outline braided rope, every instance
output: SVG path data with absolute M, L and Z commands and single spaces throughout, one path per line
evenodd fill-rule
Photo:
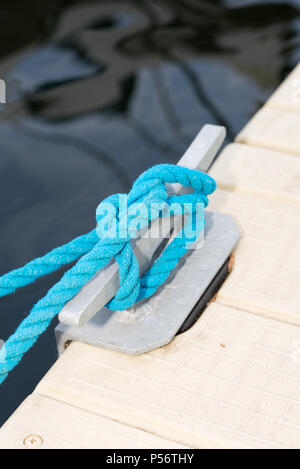
M 213 179 L 199 171 L 168 164 L 154 166 L 138 177 L 128 195 L 118 194 L 108 197 L 98 206 L 96 214 L 97 222 L 97 229 L 77 238 L 65 245 L 55 249 L 44 256 L 34 260 L 22 267 L 0 277 L 0 297 L 10 294 L 19 288 L 32 283 L 37 279 L 73 261 L 78 260 L 74 266 L 64 274 L 60 281 L 51 288 L 45 297 L 38 301 L 29 314 L 0 350 L 0 384 L 4 381 L 11 370 L 19 363 L 23 356 L 34 344 L 38 338 L 48 327 L 52 320 L 61 310 L 98 271 L 107 265 L 113 257 L 119 265 L 120 288 L 115 296 L 106 306 L 113 310 L 122 310 L 130 307 L 137 302 L 154 294 L 158 287 L 164 283 L 181 258 L 187 251 L 187 241 L 191 242 L 190 234 L 187 236 L 182 229 L 145 275 L 141 279 L 138 263 L 130 243 L 144 227 L 149 226 L 149 222 L 161 216 L 170 216 L 168 209 L 175 201 L 183 209 L 187 203 L 192 204 L 191 216 L 196 213 L 197 204 L 201 203 L 206 207 L 208 203 L 207 196 L 215 190 L 216 185 Z M 194 193 L 178 196 L 168 196 L 165 183 L 178 183 L 185 187 L 194 189 Z M 136 212 L 142 203 L 144 208 L 144 215 L 139 218 L 138 226 L 131 224 L 136 218 Z M 199 234 L 199 230 L 194 235 L 193 242 Z M 108 205 L 114 209 L 107 212 Z M 159 208 L 153 210 L 154 205 Z M 126 204 L 120 203 L 122 199 Z

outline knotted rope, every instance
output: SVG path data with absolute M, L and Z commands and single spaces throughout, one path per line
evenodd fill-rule
M 144 276 L 140 277 L 139 265 L 132 248 L 130 241 L 136 237 L 139 231 L 149 226 L 149 222 L 163 216 L 172 216 L 168 208 L 175 204 L 184 209 L 187 203 L 192 205 L 191 213 L 196 213 L 198 204 L 208 205 L 207 196 L 215 190 L 216 184 L 212 178 L 199 171 L 173 165 L 163 164 L 151 168 L 138 177 L 128 195 L 118 194 L 108 197 L 98 206 L 96 214 L 97 228 L 89 233 L 81 236 L 18 269 L 4 275 L 0 279 L 0 297 L 5 296 L 45 275 L 55 271 L 61 267 L 74 261 L 79 260 L 71 269 L 64 274 L 60 281 L 51 288 L 45 297 L 38 301 L 29 314 L 0 350 L 0 384 L 4 381 L 11 370 L 19 363 L 23 356 L 34 344 L 38 338 L 48 327 L 52 320 L 61 310 L 98 271 L 107 265 L 113 257 L 117 262 L 119 267 L 120 288 L 115 296 L 106 306 L 113 310 L 127 309 L 140 300 L 150 297 L 165 281 L 187 250 L 187 241 L 195 241 L 180 231 Z M 191 194 L 179 195 L 168 195 L 165 183 L 178 183 L 195 191 Z M 141 209 L 141 203 L 143 209 L 138 224 L 133 223 L 136 218 L 136 212 Z M 120 200 L 127 202 L 120 205 Z M 195 238 L 200 233 L 196 231 Z M 109 206 L 114 210 L 107 210 Z

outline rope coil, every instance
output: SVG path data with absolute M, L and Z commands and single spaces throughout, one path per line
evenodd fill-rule
M 163 284 L 188 249 L 187 242 L 195 241 L 200 231 L 187 230 L 188 236 L 182 229 L 166 248 L 145 275 L 141 277 L 138 263 L 130 242 L 143 229 L 149 226 L 150 222 L 162 216 L 171 216 L 170 208 L 175 203 L 185 214 L 187 203 L 191 206 L 190 215 L 196 215 L 198 204 L 209 205 L 207 196 L 216 190 L 216 183 L 212 178 L 202 172 L 174 165 L 162 164 L 151 168 L 138 177 L 128 195 L 116 194 L 105 199 L 98 207 L 96 212 L 97 228 L 50 252 L 44 256 L 32 261 L 22 267 L 0 277 L 0 298 L 12 293 L 19 288 L 32 283 L 39 278 L 57 270 L 61 267 L 77 260 L 76 264 L 64 274 L 61 280 L 50 289 L 46 296 L 39 301 L 0 350 L 0 384 L 4 381 L 12 369 L 19 363 L 23 356 L 34 344 L 38 338 L 48 327 L 52 320 L 61 310 L 98 271 L 107 265 L 112 258 L 117 261 L 119 268 L 120 287 L 115 296 L 106 306 L 114 311 L 128 309 L 136 303 L 153 295 L 159 286 Z M 191 194 L 179 195 L 168 195 L 166 183 L 171 184 L 178 183 L 195 191 Z M 138 225 L 134 223 L 136 214 L 142 203 L 144 209 L 143 213 L 138 219 Z M 195 236 L 191 241 L 191 231 Z M 113 210 L 106 210 L 109 205 Z

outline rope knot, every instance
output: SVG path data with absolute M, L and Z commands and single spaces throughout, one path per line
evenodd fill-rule
M 203 208 L 208 204 L 208 196 L 217 188 L 213 179 L 204 173 L 178 166 L 165 164 L 155 166 L 146 171 L 136 180 L 128 194 L 116 194 L 109 197 L 99 204 L 96 211 L 97 226 L 95 230 L 77 238 L 65 245 L 57 248 L 40 258 L 33 260 L 26 265 L 5 275 L 0 278 L 0 297 L 12 293 L 18 288 L 29 284 L 40 277 L 76 260 L 77 262 L 47 294 L 32 308 L 31 312 L 5 344 L 0 353 L 0 383 L 5 380 L 6 376 L 17 364 L 26 352 L 33 346 L 37 339 L 47 328 L 51 321 L 94 275 L 114 258 L 119 266 L 120 287 L 115 296 L 106 306 L 114 310 L 128 309 L 136 302 L 149 297 L 165 282 L 171 272 L 188 249 L 186 241 L 190 242 L 192 236 L 197 237 L 204 226 Z M 174 215 L 185 215 L 190 221 L 187 236 L 182 229 L 168 245 L 146 274 L 141 279 L 139 265 L 130 242 L 139 235 L 155 220 L 161 217 L 170 217 Z M 188 193 L 180 195 L 168 194 L 166 184 L 179 184 L 185 187 Z M 201 221 L 194 230 L 195 218 Z M 198 209 L 200 203 L 202 210 L 200 214 Z
M 113 299 L 107 305 L 110 309 L 119 310 L 128 309 L 136 302 L 149 296 L 146 279 L 151 277 L 152 269 L 141 280 L 139 265 L 131 245 L 130 241 L 140 236 L 144 229 L 149 227 L 150 223 L 161 217 L 170 217 L 174 215 L 192 215 L 199 216 L 199 204 L 206 207 L 208 203 L 207 195 L 213 192 L 216 187 L 214 180 L 205 174 L 198 171 L 171 165 L 157 165 L 143 173 L 135 182 L 129 194 L 116 194 L 109 197 L 99 204 L 96 213 L 97 226 L 96 230 L 101 248 L 103 258 L 106 254 L 110 259 L 114 257 L 119 266 L 120 288 Z M 194 192 L 181 195 L 168 195 L 166 184 L 174 184 L 176 182 Z M 195 236 L 195 230 L 191 229 L 195 224 L 195 218 L 190 218 L 189 229 L 189 237 L 192 232 Z M 156 267 L 166 261 L 161 257 Z M 186 240 L 181 231 L 180 236 Z M 184 254 L 180 251 L 180 258 Z

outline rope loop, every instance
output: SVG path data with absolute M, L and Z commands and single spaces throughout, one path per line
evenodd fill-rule
M 97 206 L 96 215 L 97 227 L 91 232 L 81 236 L 22 267 L 0 277 L 0 297 L 10 294 L 19 288 L 32 283 L 37 279 L 77 260 L 76 264 L 64 274 L 61 280 L 50 289 L 46 296 L 38 302 L 1 349 L 0 356 L 0 383 L 4 381 L 11 370 L 19 363 L 23 356 L 34 344 L 38 338 L 48 327 L 52 320 L 61 310 L 97 272 L 108 264 L 114 258 L 119 266 L 120 287 L 115 296 L 106 306 L 114 311 L 128 309 L 137 302 L 149 297 L 166 281 L 169 275 L 189 248 L 189 243 L 194 242 L 204 226 L 203 210 L 199 214 L 199 205 L 205 208 L 208 204 L 208 197 L 216 188 L 216 183 L 211 177 L 199 171 L 168 164 L 162 164 L 150 168 L 137 178 L 128 194 L 117 194 L 109 196 Z M 184 226 L 165 249 L 146 274 L 141 277 L 139 265 L 130 242 L 138 236 L 158 218 L 174 216 L 185 216 L 186 222 Z M 187 193 L 180 195 L 168 194 L 167 184 L 179 184 L 186 188 Z

